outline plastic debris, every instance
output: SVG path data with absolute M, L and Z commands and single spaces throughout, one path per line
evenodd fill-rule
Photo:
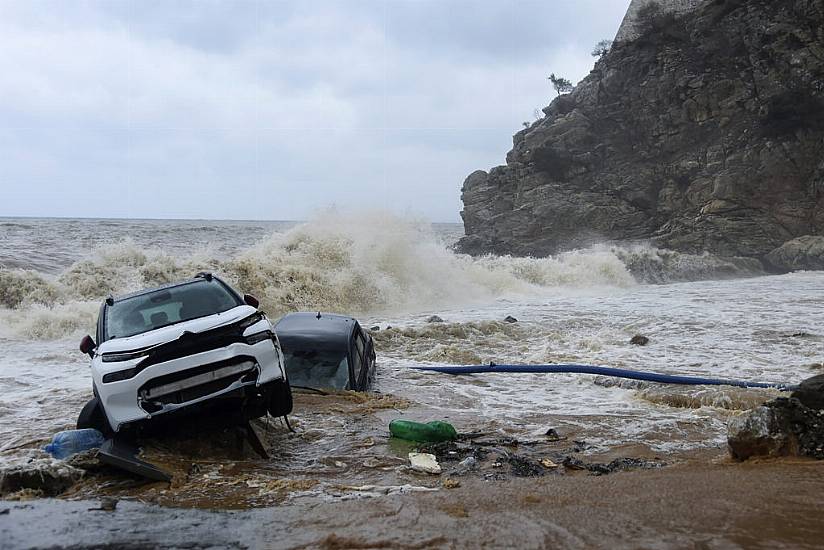
M 139 448 L 135 445 L 129 442 L 110 439 L 102 445 L 98 454 L 98 458 L 105 463 L 153 480 L 171 482 L 171 475 L 153 465 L 138 458 Z
M 428 443 L 433 442 L 454 441 L 458 436 L 457 432 L 451 424 L 443 421 L 433 421 L 426 423 L 395 419 L 390 422 L 389 427 L 391 435 L 397 438 L 411 441 Z
M 91 449 L 98 448 L 104 443 L 105 439 L 102 433 L 95 429 L 81 429 L 62 431 L 54 435 L 52 442 L 46 445 L 43 450 L 58 459 L 64 459 L 77 453 Z
M 465 473 L 469 471 L 474 470 L 477 466 L 477 459 L 473 456 L 469 456 L 464 459 L 460 461 L 457 467 L 457 473 Z
M 440 474 L 442 470 L 434 454 L 424 453 L 410 452 L 408 456 L 413 470 L 431 474 Z

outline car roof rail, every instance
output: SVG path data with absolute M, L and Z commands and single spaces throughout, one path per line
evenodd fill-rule
M 210 282 L 211 282 L 213 278 L 213 274 L 210 272 L 204 271 L 202 271 L 197 273 L 194 277 L 195 278 L 203 278 Z

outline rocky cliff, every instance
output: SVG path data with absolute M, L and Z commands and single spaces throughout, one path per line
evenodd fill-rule
M 694 11 L 704 0 L 631 0 L 624 18 L 616 34 L 615 41 L 627 41 L 637 39 L 645 30 L 644 11 L 649 5 L 654 4 L 657 10 L 678 15 L 682 15 Z
M 678 16 L 649 9 L 637 23 L 638 36 L 615 44 L 573 92 L 559 97 L 543 110 L 546 116 L 517 134 L 505 165 L 470 174 L 462 189 L 465 235 L 458 247 L 469 254 L 489 252 L 541 256 L 605 241 L 646 241 L 676 251 L 767 259 L 771 252 L 799 236 L 824 234 L 824 0 L 703 0 L 691 12 Z

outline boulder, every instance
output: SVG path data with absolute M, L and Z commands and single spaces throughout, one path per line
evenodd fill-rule
M 806 456 L 824 460 L 824 410 L 811 409 L 797 399 L 792 398 L 778 398 L 754 409 L 742 416 L 733 418 L 728 424 L 728 446 L 733 459 L 744 460 L 757 456 Z
M 632 337 L 629 344 L 640 346 L 646 346 L 650 341 L 648 337 L 639 334 Z
M 63 462 L 49 458 L 50 459 L 37 459 L 26 463 L 11 466 L 0 471 L 0 495 L 5 495 L 23 490 L 37 491 L 48 496 L 55 496 L 62 493 L 83 477 L 84 472 Z
M 561 436 L 558 431 L 554 428 L 549 428 L 544 434 L 548 441 L 556 442 L 567 439 L 565 437 Z
M 816 236 L 808 235 L 788 241 L 768 254 L 767 261 L 776 268 L 783 271 L 810 270 L 824 270 L 824 236 Z
M 813 377 L 803 381 L 792 394 L 793 397 L 799 400 L 802 404 L 811 409 L 820 410 L 824 409 L 824 374 Z
M 733 457 L 739 460 L 745 460 L 753 456 L 781 456 L 790 454 L 789 434 L 785 430 L 781 421 L 777 418 L 775 410 L 770 406 L 762 405 L 741 416 L 732 418 L 728 425 L 728 446 Z
M 428 323 L 443 323 L 444 321 L 440 316 L 436 315 L 431 315 L 433 316 L 428 317 L 426 321 Z

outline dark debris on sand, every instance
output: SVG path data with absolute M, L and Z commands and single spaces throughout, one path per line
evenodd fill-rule
M 584 441 L 574 441 L 571 447 L 564 449 L 551 449 L 547 444 L 553 442 L 531 441 L 522 441 L 509 437 L 501 438 L 463 442 L 447 442 L 427 444 L 418 448 L 422 452 L 433 454 L 445 468 L 454 468 L 453 473 L 459 475 L 466 474 L 456 464 L 470 457 L 478 461 L 478 470 L 489 479 L 504 479 L 506 470 L 501 470 L 505 465 L 509 465 L 508 474 L 517 477 L 540 477 L 548 474 L 563 475 L 565 471 L 586 471 L 593 475 L 604 475 L 616 472 L 637 469 L 650 469 L 663 467 L 667 463 L 656 460 L 652 461 L 636 458 L 619 458 L 607 463 L 587 462 L 573 455 L 590 448 Z

